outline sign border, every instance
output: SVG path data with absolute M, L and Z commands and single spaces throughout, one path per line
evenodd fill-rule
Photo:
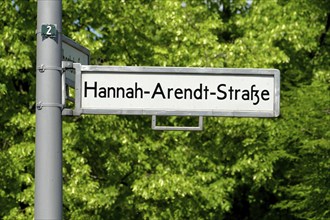
M 75 69 L 76 74 L 75 85 L 75 107 L 73 111 L 73 115 L 90 114 L 102 114 L 109 115 L 107 114 L 120 115 L 148 115 L 181 116 L 214 116 L 237 117 L 278 117 L 280 113 L 280 71 L 276 69 L 237 68 L 211 68 L 189 67 L 163 67 L 119 66 L 108 66 L 86 65 L 82 65 L 78 63 L 74 63 L 73 66 Z M 274 111 L 197 111 L 192 111 L 188 109 L 177 111 L 179 110 L 143 109 L 123 109 L 119 110 L 115 109 L 85 109 L 81 107 L 81 91 L 82 87 L 81 82 L 83 73 L 93 74 L 94 73 L 116 73 L 152 74 L 158 73 L 161 74 L 174 74 L 201 75 L 205 74 L 212 75 L 236 75 L 259 76 L 270 76 L 274 77 Z

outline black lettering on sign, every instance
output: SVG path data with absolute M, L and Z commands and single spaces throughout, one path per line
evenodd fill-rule
M 131 87 L 127 88 L 126 97 L 129 98 L 134 98 L 134 92 L 133 88 L 129 88 Z
M 140 97 L 142 100 L 143 96 L 143 89 L 139 87 L 138 86 L 137 82 L 135 82 L 135 98 L 138 98 L 138 92 L 140 93 Z
M 226 87 L 226 84 L 220 84 L 217 88 L 218 92 L 219 92 L 223 95 L 220 97 L 221 96 L 217 96 L 218 101 L 219 100 L 223 100 L 226 99 L 227 95 L 227 93 L 220 88 L 222 87 Z
M 189 99 L 187 98 L 188 96 L 190 100 L 191 98 L 192 100 L 193 93 L 191 89 L 189 88 L 185 88 L 184 91 L 184 99 Z
M 125 97 L 125 89 L 122 87 L 117 87 L 117 91 L 116 98 L 123 98 Z M 119 95 L 121 92 L 121 97 Z
M 108 88 L 107 92 L 108 90 L 107 97 L 108 98 L 109 98 L 112 91 L 112 98 L 115 98 L 116 92 L 114 87 L 108 87 Z
M 261 98 L 265 101 L 269 100 L 270 99 L 269 96 L 270 95 L 268 90 L 263 90 L 261 94 Z
M 247 90 L 242 90 L 242 100 L 249 100 L 249 91 Z
M 87 95 L 87 90 L 94 90 L 94 98 L 98 97 L 97 96 L 97 84 L 96 80 L 94 83 L 94 87 L 89 87 L 88 88 L 87 83 L 85 80 L 85 85 L 84 96 L 86 99 Z
M 176 99 L 182 99 L 183 98 L 182 94 L 183 96 L 183 92 L 182 89 L 179 88 L 175 90 L 175 95 Z
M 100 87 L 99 89 L 98 96 L 101 98 L 107 98 L 106 88 L 104 87 Z
M 166 98 L 160 83 L 157 83 L 156 87 L 155 88 L 151 98 L 154 99 L 156 95 L 161 95 L 163 99 L 167 99 Z
M 252 105 L 257 105 L 258 104 L 260 99 L 259 100 L 259 95 L 258 94 L 259 90 L 252 89 L 257 86 L 255 84 L 251 86 L 251 101 L 253 101 L 253 93 L 255 98 L 256 96 L 256 101 L 252 103 L 254 104 Z
M 233 88 L 233 86 L 229 86 L 228 90 L 226 84 L 219 84 L 217 88 L 218 92 L 220 93 L 217 97 L 218 100 L 224 100 L 228 98 L 230 100 L 237 100 L 252 101 L 253 106 L 254 105 L 258 105 L 259 104 L 261 100 L 266 101 L 270 99 L 270 93 L 268 90 L 264 90 L 260 91 L 261 90 L 257 89 L 255 84 L 251 85 L 250 89 L 244 89 L 242 90 L 237 88 Z M 213 95 L 212 91 L 210 94 Z
M 177 88 L 162 86 L 160 82 L 156 83 L 153 90 L 143 90 L 143 88 L 138 85 L 138 81 L 133 83 L 135 84 L 130 87 L 115 87 L 111 86 L 105 87 L 98 86 L 98 81 L 91 82 L 85 81 L 84 84 L 84 91 L 83 97 L 87 98 L 89 96 L 96 98 L 130 99 L 143 99 L 145 94 L 145 98 L 171 100 L 171 99 L 182 100 L 208 100 L 208 96 L 210 95 L 210 97 L 215 96 L 217 100 L 240 101 L 244 101 L 249 102 L 254 105 L 257 105 L 261 102 L 270 100 L 271 93 L 267 89 L 261 90 L 254 84 L 244 88 L 236 88 L 232 85 L 230 85 L 223 83 L 218 85 L 216 92 L 210 90 L 208 86 L 203 84 L 204 83 L 199 83 L 198 86 L 191 88 L 188 87 L 184 88 Z
M 94 80 L 94 86 L 89 86 L 87 81 L 85 81 L 84 84 L 84 97 L 86 98 L 91 90 L 92 91 L 94 92 L 94 98 L 115 98 L 122 99 L 126 98 L 130 99 L 137 98 L 143 98 L 144 90 L 138 86 L 137 82 L 136 81 L 134 87 L 127 87 L 129 88 L 121 87 L 114 87 L 110 86 L 106 87 L 98 87 L 98 83 Z M 146 93 L 147 95 L 151 92 L 147 91 Z
M 200 87 L 196 89 L 195 88 L 194 94 L 194 98 L 198 100 L 198 99 L 202 99 L 202 84 L 200 84 Z

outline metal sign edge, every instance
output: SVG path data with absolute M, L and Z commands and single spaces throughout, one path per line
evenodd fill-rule
M 212 116 L 235 117 L 278 117 L 280 113 L 280 71 L 276 69 L 239 68 L 210 68 L 188 67 L 159 67 L 111 66 L 82 65 L 75 62 L 74 67 L 76 70 L 76 89 L 75 108 L 73 111 L 73 115 L 89 114 L 116 115 L 157 115 L 198 116 Z M 245 75 L 274 76 L 274 111 L 216 111 L 212 110 L 208 111 L 202 111 L 180 110 L 181 111 L 154 109 L 150 110 L 146 109 L 92 109 L 81 108 L 81 93 L 80 95 L 81 87 L 81 75 L 85 72 L 90 72 L 91 75 L 94 72 L 101 73 L 99 72 L 114 73 L 166 73 L 197 74 L 234 75 Z M 184 71 L 186 72 L 179 72 Z

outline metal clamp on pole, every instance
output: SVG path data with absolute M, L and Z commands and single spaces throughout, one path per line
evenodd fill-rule
M 66 70 L 67 69 L 73 69 L 73 62 L 69 61 L 62 61 L 62 69 Z
M 53 103 L 48 103 L 38 102 L 36 105 L 36 106 L 38 110 L 42 110 L 43 107 L 57 107 L 61 109 L 62 111 L 64 107 L 63 104 Z
M 202 131 L 203 129 L 203 116 L 199 116 L 199 122 L 198 127 L 184 127 L 178 126 L 180 127 L 172 126 L 157 126 L 157 124 L 156 115 L 152 115 L 152 129 L 155 130 L 159 130 L 176 131 Z
M 46 70 L 56 70 L 61 72 L 64 70 L 60 67 L 52 66 L 46 66 L 43 64 L 39 66 L 38 65 L 37 70 L 41 71 L 39 72 L 44 72 Z

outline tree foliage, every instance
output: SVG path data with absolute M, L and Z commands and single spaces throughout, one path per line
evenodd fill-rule
M 281 70 L 281 116 L 275 119 L 229 118 L 206 118 L 203 132 L 172 132 L 152 131 L 150 127 L 151 118 L 139 116 L 84 116 L 77 118 L 63 117 L 63 161 L 64 219 L 326 219 L 330 218 L 329 168 L 330 164 L 330 2 L 326 0 L 271 0 L 267 1 L 225 0 L 113 0 L 109 1 L 75 0 L 63 0 L 63 33 L 91 50 L 92 64 L 105 65 L 228 67 L 277 68 Z M 33 219 L 35 114 L 35 105 L 36 1 L 5 0 L 0 2 L 1 7 L 0 18 L 0 97 L 2 109 L 0 115 L 0 219 Z M 169 117 L 169 123 L 190 125 L 193 121 L 184 117 Z

